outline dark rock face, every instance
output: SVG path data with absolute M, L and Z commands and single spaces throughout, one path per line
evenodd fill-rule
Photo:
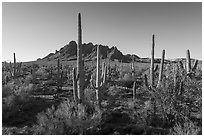
M 77 43 L 74 41 L 70 41 L 68 44 L 63 47 L 58 51 L 55 51 L 55 53 L 51 53 L 42 59 L 43 60 L 54 60 L 60 58 L 64 60 L 76 60 L 77 48 Z M 132 57 L 130 54 L 126 55 L 122 55 L 124 54 L 119 50 L 118 51 L 117 47 L 113 47 L 109 48 L 110 47 L 106 46 L 101 45 L 100 51 L 101 55 L 101 58 L 104 59 L 108 58 L 112 60 L 116 60 L 126 62 L 130 62 L 132 61 Z M 93 45 L 93 43 L 87 43 L 89 44 L 84 43 L 83 46 L 83 58 L 86 60 L 92 60 L 96 59 L 96 53 L 97 45 Z M 139 57 L 135 55 L 133 55 L 134 57 L 134 59 L 139 59 Z

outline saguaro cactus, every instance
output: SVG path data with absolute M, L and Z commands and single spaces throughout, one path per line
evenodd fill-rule
M 83 49 L 82 44 L 82 37 L 81 20 L 81 15 L 82 14 L 78 13 L 78 37 L 77 54 L 77 73 L 76 73 L 74 68 L 73 73 L 73 88 L 75 96 L 75 101 L 77 101 L 77 103 L 83 104 L 84 102 L 84 90 L 86 86 L 87 86 L 89 82 L 88 83 L 87 81 L 89 81 L 89 77 L 87 80 L 85 83 L 85 79 L 84 64 L 84 60 L 82 60 L 82 53 Z M 77 91 L 76 93 L 76 89 L 77 87 Z M 77 97 L 76 95 L 77 93 Z
M 150 73 L 150 87 L 152 88 L 154 85 L 154 51 L 155 43 L 154 39 L 155 35 L 153 33 L 152 38 L 152 45 L 151 56 L 151 60 Z
M 187 74 L 191 74 L 192 72 L 196 70 L 198 62 L 198 60 L 195 60 L 193 67 L 191 67 L 191 61 L 190 54 L 190 50 L 187 50 L 186 53 L 186 70 Z
M 60 74 L 60 59 L 58 59 L 57 62 L 57 87 L 59 91 L 60 89 L 60 81 L 61 83 Z
M 150 72 L 149 82 L 150 86 L 148 85 L 146 73 L 144 76 L 144 78 L 145 86 L 150 90 L 154 88 L 154 72 L 156 72 L 158 68 L 158 65 L 156 65 L 155 69 L 154 66 L 154 49 L 155 45 L 154 38 L 154 33 L 152 36 L 152 42 L 151 57 Z M 163 50 L 162 53 L 162 57 L 160 65 L 159 80 L 157 84 L 156 88 L 158 88 L 162 80 L 162 76 L 164 65 L 165 50 Z
M 84 84 L 83 81 L 84 83 L 83 76 L 84 71 L 83 68 L 82 53 L 82 35 L 81 20 L 81 15 L 82 14 L 78 13 L 78 38 L 77 53 L 77 74 L 79 78 L 78 81 L 77 85 L 78 91 L 78 97 L 80 101 L 81 102 L 85 101 L 83 100 L 84 98 L 83 88 Z
M 191 69 L 191 64 L 190 55 L 190 51 L 188 49 L 186 52 L 186 69 L 187 73 L 189 73 Z
M 94 86 L 93 82 L 93 78 L 91 79 L 91 83 L 93 88 L 96 89 L 96 98 L 98 107 L 101 108 L 101 95 L 100 90 L 103 86 L 104 87 L 105 84 L 107 79 L 107 66 L 105 66 L 105 62 L 102 66 L 102 74 L 100 71 L 100 45 L 98 45 L 97 48 L 97 66 L 96 70 L 97 68 L 96 73 L 96 86 Z
M 13 75 L 15 79 L 16 77 L 16 61 L 15 52 L 14 55 L 14 66 Z
M 18 77 L 17 76 L 18 73 L 19 75 L 21 67 L 22 63 L 23 62 L 18 63 L 16 62 L 16 58 L 15 53 L 13 53 L 14 57 L 14 61 L 13 65 L 12 65 L 11 61 L 9 65 L 10 69 L 9 68 L 11 76 L 14 78 Z
M 159 78 L 158 82 L 157 87 L 159 87 L 161 83 L 162 79 L 162 77 L 164 65 L 165 51 L 164 49 L 162 52 L 162 56 L 160 64 Z
M 97 70 L 96 74 L 97 72 L 96 79 L 96 96 L 97 102 L 100 108 L 101 104 L 101 101 L 99 89 L 100 85 L 100 68 L 99 70 L 100 66 L 100 45 L 98 45 L 97 50 Z

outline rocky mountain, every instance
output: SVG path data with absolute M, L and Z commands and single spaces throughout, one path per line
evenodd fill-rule
M 56 49 L 55 53 L 51 53 L 45 57 L 39 60 L 44 60 L 51 61 L 59 58 L 63 60 L 76 60 L 77 48 L 77 43 L 74 41 L 70 41 L 68 44 L 63 47 L 58 51 Z M 133 55 L 133 56 L 129 54 L 125 55 L 119 50 L 118 51 L 117 47 L 113 47 L 109 48 L 108 46 L 105 46 L 101 45 L 100 51 L 102 60 L 103 59 L 109 58 L 108 59 L 121 61 L 126 62 L 131 62 L 133 57 L 134 57 L 135 61 L 137 59 L 139 59 L 141 58 L 136 55 Z M 92 43 L 87 43 L 89 44 L 84 43 L 83 46 L 83 57 L 85 60 L 86 61 L 96 59 L 97 51 L 96 53 L 97 47 L 97 45 L 95 45 Z

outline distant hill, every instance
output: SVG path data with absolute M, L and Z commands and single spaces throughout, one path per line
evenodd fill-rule
M 146 63 L 150 63 L 151 59 L 149 58 L 140 58 L 139 56 L 132 54 L 134 55 L 128 54 L 124 55 L 121 51 L 114 46 L 110 48 L 107 46 L 101 45 L 100 51 L 101 55 L 101 59 L 109 59 L 113 61 L 121 61 L 126 63 L 130 63 L 132 60 L 133 57 L 135 61 L 140 62 Z M 56 49 L 55 53 L 51 53 L 41 59 L 40 58 L 36 61 L 42 60 L 43 61 L 54 61 L 58 59 L 59 58 L 64 61 L 67 61 L 76 60 L 77 48 L 77 44 L 75 41 L 71 41 L 63 47 L 58 51 Z M 96 60 L 97 51 L 97 46 L 90 42 L 91 43 L 86 44 L 85 42 L 83 45 L 83 57 L 85 61 Z M 184 61 L 185 63 L 185 58 L 177 58 L 175 59 L 165 59 L 165 63 L 181 61 Z M 155 58 L 155 63 L 160 63 L 161 59 L 159 58 Z M 192 63 L 193 63 L 195 59 L 192 59 Z M 200 64 L 203 61 L 199 61 Z
M 66 61 L 72 60 L 76 60 L 77 48 L 77 43 L 74 41 L 70 41 L 69 44 L 68 44 L 63 47 L 58 51 L 56 49 L 55 53 L 51 53 L 49 54 L 45 57 L 41 59 L 37 59 L 40 60 L 45 60 L 50 61 L 55 60 L 59 58 L 63 60 L 68 60 Z M 113 47 L 109 48 L 110 47 L 106 46 L 101 45 L 100 51 L 102 60 L 103 59 L 107 59 L 107 58 L 113 61 L 114 60 L 116 60 L 126 62 L 131 62 L 132 60 L 132 56 L 136 60 L 141 58 L 136 55 L 129 55 L 131 54 L 123 55 L 123 54 L 119 49 L 118 51 L 117 47 Z M 96 59 L 97 51 L 96 53 L 97 47 L 97 45 L 93 45 L 93 43 L 87 43 L 89 44 L 84 43 L 83 46 L 83 58 L 86 60 L 91 60 Z

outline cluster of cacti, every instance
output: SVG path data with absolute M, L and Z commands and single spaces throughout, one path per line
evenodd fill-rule
M 156 65 L 155 69 L 154 66 L 154 52 L 155 42 L 154 40 L 155 36 L 153 33 L 152 40 L 152 44 L 151 57 L 150 72 L 150 77 L 149 82 L 150 80 L 150 86 L 148 86 L 148 83 L 146 73 L 144 77 L 145 81 L 144 79 L 145 85 L 146 87 L 151 89 L 155 87 L 154 80 L 154 75 L 156 74 L 154 74 L 157 70 L 158 69 L 158 65 Z M 159 78 L 156 88 L 157 86 L 157 89 L 160 85 L 162 81 L 162 78 L 164 66 L 165 50 L 164 51 L 163 49 L 162 54 L 160 65 Z
M 74 67 L 73 72 L 73 90 L 74 98 L 77 103 L 83 104 L 84 102 L 84 91 L 85 87 L 89 84 L 85 84 L 88 83 L 89 79 L 87 79 L 86 83 L 85 80 L 84 63 L 84 60 L 82 58 L 82 53 L 83 49 L 82 44 L 82 36 L 81 19 L 81 15 L 79 12 L 78 17 L 78 36 L 77 53 L 77 72 Z
M 98 45 L 97 48 L 97 61 L 96 76 L 96 85 L 94 85 L 93 80 L 93 76 L 91 79 L 91 83 L 92 87 L 96 90 L 96 98 L 98 107 L 101 108 L 101 90 L 99 89 L 103 88 L 106 83 L 107 79 L 107 65 L 106 67 L 105 63 L 103 63 L 102 68 L 102 72 L 101 74 L 100 65 L 100 45 Z
M 18 74 L 19 75 L 21 71 L 22 62 L 18 63 L 16 61 L 16 57 L 14 52 L 14 61 L 13 66 L 11 62 L 10 63 L 10 73 L 13 78 L 16 78 Z

